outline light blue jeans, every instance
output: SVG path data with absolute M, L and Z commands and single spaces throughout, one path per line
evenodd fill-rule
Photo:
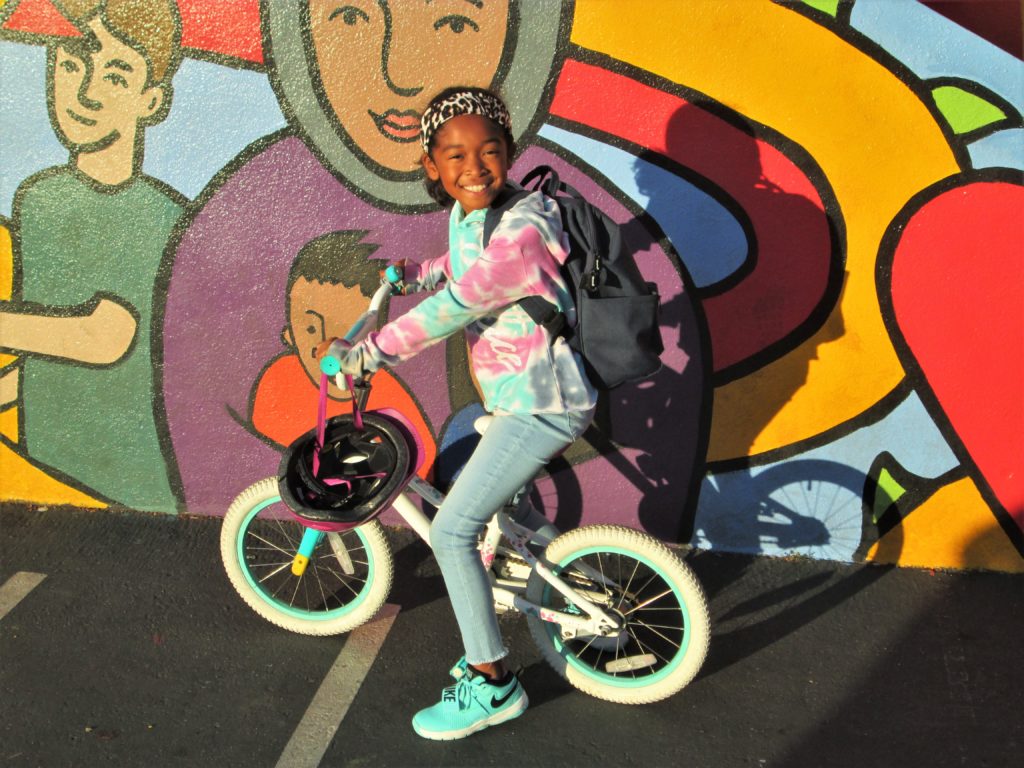
M 501 636 L 494 607 L 490 581 L 477 551 L 478 536 L 490 518 L 524 486 L 528 484 L 543 466 L 575 440 L 589 426 L 593 411 L 553 414 L 519 415 L 498 415 L 493 419 L 436 515 L 430 533 L 431 545 L 445 582 L 463 640 L 467 663 L 484 664 L 503 658 L 508 653 Z

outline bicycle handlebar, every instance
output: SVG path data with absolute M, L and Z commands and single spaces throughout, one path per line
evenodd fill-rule
M 321 372 L 329 376 L 336 376 L 340 371 L 341 360 L 346 351 L 364 338 L 375 327 L 380 308 L 385 300 L 391 294 L 392 286 L 388 281 L 383 281 L 371 299 L 369 307 L 355 322 L 344 337 L 334 340 L 320 360 L 319 365 Z

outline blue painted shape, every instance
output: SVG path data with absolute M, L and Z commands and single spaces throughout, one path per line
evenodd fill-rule
M 186 58 L 173 79 L 174 95 L 169 114 L 162 123 L 147 129 L 143 165 L 144 172 L 169 184 L 190 199 L 196 197 L 217 171 L 255 140 L 287 125 L 265 74 L 231 68 Z M 0 43 L 0 159 L 0 213 L 10 216 L 13 197 L 18 185 L 27 177 L 47 167 L 67 163 L 68 155 L 53 133 L 46 105 L 46 47 L 5 41 Z
M 68 155 L 52 131 L 46 104 L 46 51 L 45 47 L 4 41 L 0 45 L 0 213 L 10 217 L 14 194 L 20 182 L 40 170 L 66 162 Z
M 1019 110 L 1024 109 L 1024 62 L 914 0 L 858 0 L 852 7 L 850 24 L 892 54 L 920 78 L 957 77 L 975 81 L 1003 97 Z
M 168 118 L 148 130 L 144 162 L 144 172 L 166 182 L 190 198 L 195 198 L 216 172 L 233 159 L 250 143 L 285 126 L 285 122 L 266 74 L 245 70 L 238 70 L 203 61 L 185 59 L 174 78 L 174 98 Z
M 968 150 L 973 168 L 983 168 L 998 167 L 1024 170 L 1024 128 L 1016 128 L 1002 130 L 968 144 Z
M 544 125 L 538 133 L 586 161 L 653 217 L 674 247 L 697 287 L 704 288 L 724 280 L 742 267 L 750 253 L 746 234 L 735 217 L 715 199 L 694 185 L 674 174 L 620 149 L 550 125 Z
M 927 478 L 937 478 L 959 465 L 955 455 L 916 394 L 912 393 L 879 420 L 823 446 L 771 464 L 708 476 L 703 483 L 695 521 L 693 546 L 743 553 L 777 555 L 796 554 L 822 559 L 850 561 L 862 538 L 861 498 L 869 470 L 878 455 L 887 450 L 909 472 Z

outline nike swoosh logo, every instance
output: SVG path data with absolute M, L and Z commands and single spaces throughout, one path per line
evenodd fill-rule
M 492 697 L 491 704 L 490 702 L 492 708 L 497 708 L 501 706 L 509 700 L 517 690 L 518 686 L 513 685 L 510 691 L 504 696 L 499 699 L 498 697 Z

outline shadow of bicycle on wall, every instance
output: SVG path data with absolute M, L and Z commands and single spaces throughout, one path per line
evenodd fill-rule
M 780 641 L 829 612 L 886 576 L 893 567 L 863 562 L 866 554 L 877 540 L 878 527 L 864 498 L 866 473 L 838 462 L 818 459 L 795 459 L 765 468 L 751 468 L 712 475 L 705 480 L 695 523 L 695 551 L 687 558 L 704 585 L 712 611 L 712 640 L 709 655 L 701 676 L 709 676 Z M 898 551 L 903 540 L 898 527 L 887 536 L 887 544 Z

